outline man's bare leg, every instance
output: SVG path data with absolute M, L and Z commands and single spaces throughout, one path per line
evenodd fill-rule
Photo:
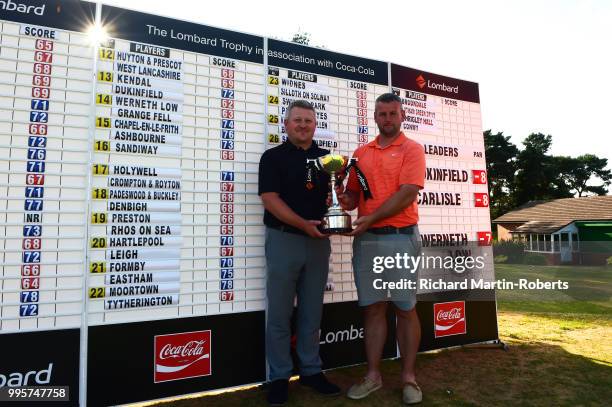
M 420 344 L 421 332 L 419 319 L 415 307 L 408 311 L 404 311 L 396 308 L 397 324 L 397 340 L 399 345 L 400 353 L 402 360 L 402 373 L 401 378 L 404 383 L 409 382 L 416 383 L 415 368 L 416 355 Z
M 380 367 L 380 363 L 387 334 L 387 321 L 386 316 L 387 302 L 379 302 L 365 307 L 364 312 L 364 336 L 367 364 L 367 372 L 366 377 L 375 382 L 379 383 L 382 381 Z

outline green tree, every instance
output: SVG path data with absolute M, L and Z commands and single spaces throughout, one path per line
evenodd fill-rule
M 547 200 L 567 197 L 571 197 L 572 195 L 567 186 L 560 177 L 559 166 L 559 162 L 552 156 L 548 153 L 552 144 L 552 136 L 539 133 L 531 133 L 523 142 L 525 147 L 517 156 L 517 171 L 515 179 L 515 188 L 516 205 L 519 206 L 530 201 L 537 200 Z
M 530 201 L 556 199 L 576 196 L 581 197 L 587 194 L 605 195 L 608 191 L 608 187 L 612 182 L 612 171 L 606 168 L 609 160 L 590 154 L 582 155 L 578 157 L 554 156 L 548 154 L 552 144 L 552 136 L 539 133 L 531 133 L 523 142 L 524 147 L 521 151 L 510 140 L 510 136 L 504 136 L 503 132 L 493 133 L 488 130 L 483 132 L 487 165 L 488 184 L 491 200 L 490 208 L 492 220 Z M 599 184 L 592 185 L 594 180 L 599 180 Z
M 569 157 L 555 157 L 561 180 L 565 183 L 567 189 L 571 191 L 573 195 L 581 197 L 585 194 L 606 195 L 608 191 L 608 187 L 612 181 L 612 172 L 607 167 L 608 160 L 605 158 L 600 158 L 592 154 L 585 154 L 575 158 Z M 594 178 L 600 179 L 601 183 L 597 185 L 588 185 L 588 182 Z
M 551 183 L 551 190 L 555 192 L 551 195 L 569 197 L 574 196 L 567 180 L 566 175 L 576 167 L 577 163 L 575 158 L 564 156 L 550 156 L 550 164 L 552 167 L 552 173 L 554 174 L 550 181 Z
M 516 162 L 519 151 L 515 144 L 510 141 L 510 136 L 504 136 L 502 131 L 494 134 L 490 130 L 483 131 L 487 166 L 487 172 L 489 191 L 491 199 L 490 210 L 492 219 L 497 218 L 515 207 L 514 182 L 515 173 L 517 169 Z
M 305 45 L 309 45 L 310 41 L 311 34 L 306 32 L 305 32 L 300 31 L 293 35 L 291 42 L 292 42 Z

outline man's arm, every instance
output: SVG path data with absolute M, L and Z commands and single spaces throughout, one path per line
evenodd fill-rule
M 354 236 L 362 234 L 374 224 L 383 219 L 393 216 L 413 203 L 416 198 L 417 198 L 420 187 L 412 184 L 405 184 L 400 186 L 399 190 L 385 201 L 378 209 L 369 215 L 358 218 L 353 224 L 356 228 L 350 233 L 347 235 Z
M 261 198 L 265 209 L 272 213 L 273 215 L 284 223 L 295 227 L 303 231 L 312 237 L 321 238 L 328 237 L 319 231 L 317 227 L 321 222 L 317 220 L 307 220 L 298 215 L 282 200 L 277 192 L 266 192 L 261 194 Z

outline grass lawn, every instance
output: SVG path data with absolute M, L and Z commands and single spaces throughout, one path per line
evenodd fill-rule
M 555 292 L 545 291 L 520 292 L 516 291 L 498 291 L 499 328 L 501 340 L 509 344 L 509 350 L 461 348 L 421 354 L 417 358 L 418 380 L 424 392 L 423 406 L 497 406 L 514 405 L 545 406 L 612 406 L 612 270 L 598 267 L 496 265 L 496 278 L 516 281 L 521 278 L 555 281 L 559 279 L 569 282 L 569 290 Z M 289 406 L 372 406 L 381 407 L 401 405 L 399 374 L 399 362 L 386 360 L 383 364 L 385 387 L 363 400 L 353 401 L 343 396 L 331 399 L 318 396 L 294 382 L 290 385 Z M 177 401 L 163 404 L 179 407 L 204 406 L 266 406 L 264 387 L 255 388 Z M 364 365 L 328 371 L 328 377 L 345 390 L 365 373 Z
M 495 264 L 496 279 L 505 279 L 509 281 L 518 281 L 521 277 L 533 281 L 539 279 L 543 281 L 567 281 L 569 285 L 568 290 L 546 291 L 503 290 L 497 291 L 498 305 L 498 310 L 503 311 L 532 312 L 553 312 L 571 314 L 578 313 L 612 315 L 612 268 L 598 267 L 552 266 L 536 266 Z

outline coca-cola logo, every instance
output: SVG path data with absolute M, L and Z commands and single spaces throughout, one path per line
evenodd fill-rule
M 176 358 L 188 356 L 198 356 L 203 354 L 204 350 L 203 345 L 206 342 L 202 340 L 198 341 L 193 340 L 187 343 L 188 344 L 177 346 L 173 346 L 169 344 L 164 345 L 160 353 L 159 358 L 163 360 L 169 358 Z
M 446 311 L 440 310 L 437 314 L 436 318 L 438 321 L 443 320 L 449 320 L 453 319 L 456 320 L 460 319 L 462 314 L 462 310 L 459 308 L 453 308 L 452 310 Z
M 155 354 L 154 373 L 154 383 L 211 375 L 211 330 L 205 331 L 199 331 L 155 336 L 154 341 Z
M 441 337 L 462 334 L 466 333 L 465 301 L 453 301 L 455 302 L 439 303 L 434 304 L 434 314 L 435 316 L 434 327 L 435 338 Z

